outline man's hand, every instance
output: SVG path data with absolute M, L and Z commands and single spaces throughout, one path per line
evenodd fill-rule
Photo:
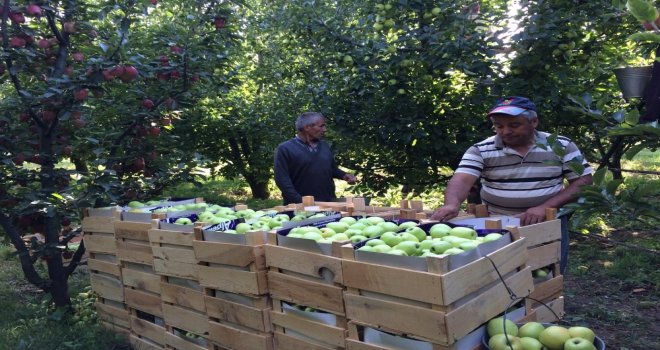
M 353 174 L 347 173 L 343 176 L 343 180 L 344 180 L 349 184 L 355 184 L 357 181 L 356 177 Z
M 525 226 L 539 223 L 545 221 L 545 207 L 538 206 L 530 208 L 519 216 L 521 226 Z
M 459 212 L 459 207 L 457 206 L 449 205 L 445 205 L 435 210 L 431 217 L 432 220 L 445 221 L 449 220 L 457 216 Z

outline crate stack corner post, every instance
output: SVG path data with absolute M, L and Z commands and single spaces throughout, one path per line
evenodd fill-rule
M 532 271 L 541 268 L 550 267 L 550 274 L 545 278 L 534 278 L 534 291 L 525 302 L 526 314 L 524 321 L 557 322 L 555 314 L 561 318 L 564 314 L 563 277 L 560 272 L 561 252 L 561 220 L 556 218 L 556 209 L 546 210 L 546 221 L 533 225 L 507 228 L 517 235 L 526 239 L 529 258 L 528 265 Z
M 193 246 L 196 258 L 200 263 L 198 270 L 199 281 L 205 292 L 206 313 L 210 331 L 209 338 L 212 344 L 222 349 L 245 350 L 258 349 L 273 350 L 273 337 L 269 314 L 271 303 L 268 293 L 264 248 L 267 239 L 265 231 L 251 231 L 238 235 L 212 231 L 205 231 L 199 226 Z
M 203 289 L 200 285 L 197 275 L 198 262 L 194 254 L 193 243 L 196 234 L 195 227 L 200 225 L 180 225 L 169 223 L 164 219 L 153 219 L 148 234 L 149 242 L 152 248 L 154 269 L 160 277 L 160 300 L 164 324 L 164 342 L 165 348 L 188 350 L 213 349 L 208 340 L 209 332 L 209 325 L 206 315 L 206 308 Z
M 267 264 L 269 268 L 268 275 L 269 290 L 273 301 L 273 307 L 270 318 L 274 328 L 274 341 L 276 349 L 308 349 L 312 350 L 331 349 L 344 349 L 347 332 L 346 316 L 343 297 L 344 290 L 339 245 L 333 245 L 332 253 L 328 255 L 321 252 L 309 251 L 280 245 L 277 232 L 270 232 L 269 244 L 265 246 Z M 328 316 L 328 320 L 305 317 L 303 313 L 292 311 L 292 306 L 303 306 L 322 311 Z
M 117 247 L 117 255 L 121 265 L 122 273 L 122 281 L 126 298 L 126 303 L 130 312 L 130 323 L 131 327 L 130 342 L 134 348 L 164 349 L 164 325 L 161 301 L 161 278 L 154 269 L 153 263 L 154 259 L 148 237 L 148 231 L 151 227 L 151 221 L 155 214 L 148 212 L 139 212 L 121 211 L 120 220 L 114 222 Z
M 120 264 L 118 260 L 114 229 L 114 222 L 119 219 L 119 207 L 111 207 L 109 208 L 87 208 L 83 210 L 82 230 L 84 243 L 89 256 L 87 263 L 90 275 L 90 283 L 92 290 L 98 297 L 96 307 L 99 320 L 104 327 L 128 337 L 130 332 L 130 323 L 129 312 L 125 301 Z
M 449 256 L 425 258 L 426 264 L 424 271 L 401 266 L 386 265 L 358 260 L 352 246 L 346 244 L 342 250 L 344 258 L 342 265 L 344 282 L 346 289 L 344 298 L 348 323 L 347 349 L 360 350 L 389 348 L 369 342 L 365 337 L 367 331 L 378 331 L 402 337 L 409 341 L 422 342 L 434 350 L 454 350 L 479 347 L 480 338 L 478 332 L 484 323 L 501 313 L 511 299 L 508 291 L 488 259 L 492 260 L 508 286 L 517 296 L 525 296 L 534 290 L 530 270 L 526 265 L 527 255 L 525 239 L 518 239 L 486 255 L 457 268 L 449 269 Z

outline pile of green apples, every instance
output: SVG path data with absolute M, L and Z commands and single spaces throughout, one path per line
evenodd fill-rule
M 556 325 L 545 326 L 538 322 L 528 322 L 519 327 L 515 323 L 510 320 L 504 320 L 500 316 L 489 321 L 487 325 L 487 331 L 489 336 L 488 347 L 492 350 L 540 350 L 544 349 L 551 350 L 596 350 L 594 343 L 596 337 L 594 332 L 589 328 L 580 326 L 576 326 L 568 328 Z M 506 328 L 506 334 L 503 332 Z
M 491 233 L 483 237 L 478 237 L 476 230 L 469 227 L 464 227 L 460 226 L 452 227 L 443 223 L 439 223 L 430 227 L 428 234 L 418 226 L 406 228 L 405 230 L 397 232 L 389 231 L 383 233 L 376 239 L 369 240 L 366 244 L 358 249 L 360 251 L 365 251 L 405 256 L 419 256 L 423 257 L 430 256 L 451 255 L 460 254 L 476 248 L 480 244 L 496 240 L 503 236 L 499 233 Z
M 354 244 L 381 236 L 384 232 L 399 232 L 413 227 L 417 227 L 417 222 L 411 221 L 407 221 L 400 224 L 391 221 L 387 221 L 381 217 L 372 216 L 359 218 L 353 217 L 342 217 L 338 221 L 326 223 L 323 227 L 307 226 L 303 226 L 292 228 L 286 237 L 308 239 L 316 241 L 320 243 L 329 243 L 337 241 L 343 242 L 348 241 Z

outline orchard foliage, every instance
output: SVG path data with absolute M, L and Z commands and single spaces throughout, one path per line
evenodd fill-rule
M 117 2 L 65 1 L 34 2 L 5 1 L 2 10 L 2 65 L 1 138 L 0 189 L 2 204 L 0 224 L 18 250 L 24 271 L 32 283 L 53 294 L 57 306 L 69 304 L 65 282 L 77 264 L 63 267 L 60 253 L 72 234 L 68 234 L 70 221 L 79 219 L 80 208 L 118 203 L 152 196 L 173 180 L 190 180 L 197 163 L 184 148 L 172 147 L 183 135 L 177 134 L 176 127 L 183 117 L 182 110 L 198 101 L 210 86 L 216 88 L 223 85 L 227 69 L 228 50 L 233 41 L 227 21 L 234 5 L 218 1 L 146 2 L 129 0 Z M 21 239 L 22 234 L 44 233 L 45 243 L 33 241 L 31 254 Z M 33 266 L 39 257 L 47 262 L 50 277 L 41 277 Z M 84 251 L 83 247 L 76 254 L 77 259 Z

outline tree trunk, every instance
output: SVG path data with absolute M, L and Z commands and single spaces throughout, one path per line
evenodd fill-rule
M 262 199 L 268 199 L 270 195 L 268 188 L 268 182 L 266 182 L 254 180 L 251 181 L 250 179 L 246 178 L 252 192 L 252 194 L 253 198 Z

